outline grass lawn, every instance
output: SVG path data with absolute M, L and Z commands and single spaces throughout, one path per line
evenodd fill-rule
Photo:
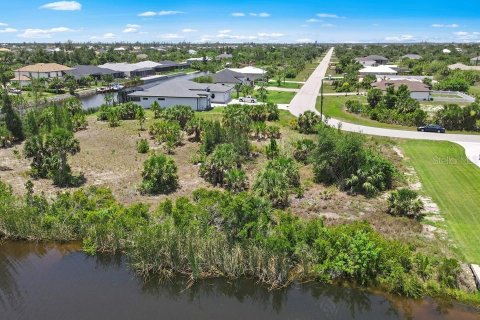
M 285 83 L 282 81 L 279 87 L 277 81 L 272 80 L 271 79 L 267 85 L 271 87 L 288 88 L 295 89 L 299 89 L 304 85 L 300 83 L 285 82 Z
M 312 63 L 306 64 L 306 65 L 305 69 L 298 73 L 296 77 L 293 79 L 291 80 L 300 81 L 306 81 L 316 68 L 319 64 L 319 62 L 314 62 Z
M 445 220 L 449 234 L 458 246 L 458 253 L 465 258 L 467 262 L 480 263 L 480 168 L 468 161 L 461 146 L 448 142 L 406 140 L 401 144 L 411 164 L 417 172 L 426 194 L 431 197 L 438 205 Z
M 476 95 L 480 96 L 480 86 L 478 85 L 476 86 L 471 86 L 468 93 L 472 95 L 478 96 Z
M 277 91 L 268 90 L 267 101 L 272 103 L 279 104 L 289 104 L 295 95 L 296 94 L 295 92 L 291 92 Z M 254 94 L 254 96 L 258 98 L 260 102 L 259 96 L 257 90 Z
M 356 124 L 374 127 L 394 129 L 411 130 L 415 130 L 415 128 L 405 126 L 390 124 L 383 123 L 366 118 L 356 114 L 350 113 L 345 110 L 344 105 L 347 100 L 358 100 L 362 102 L 362 103 L 366 102 L 366 97 L 362 96 L 324 96 L 324 106 L 323 110 L 325 115 L 337 119 Z M 316 109 L 320 111 L 320 96 L 317 100 Z

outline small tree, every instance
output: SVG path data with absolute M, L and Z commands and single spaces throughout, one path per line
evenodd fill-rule
M 171 193 L 178 188 L 177 166 L 175 164 L 174 160 L 164 155 L 152 155 L 144 162 L 144 166 L 142 174 L 142 182 L 140 188 L 141 193 L 150 195 Z
M 136 113 L 135 118 L 139 121 L 140 131 L 143 131 L 144 129 L 143 125 L 145 124 L 146 120 L 145 112 L 143 108 L 141 107 L 136 109 Z
M 185 129 L 186 125 L 189 121 L 195 117 L 195 113 L 190 106 L 182 106 L 178 105 L 180 106 L 175 106 L 170 108 L 164 109 L 161 114 L 162 118 L 168 121 L 177 121 L 180 126 L 182 130 Z
M 118 108 L 114 107 L 110 107 L 107 112 L 107 119 L 110 127 L 116 127 L 120 125 L 120 112 Z
M 279 155 L 279 151 L 280 151 L 277 143 L 275 139 L 270 139 L 270 143 L 266 146 L 266 154 L 268 159 L 272 159 L 277 157 Z
M 375 107 L 379 104 L 383 97 L 383 94 L 381 90 L 377 88 L 373 88 L 369 90 L 367 94 L 367 100 L 370 106 L 370 107 L 374 108 Z
M 154 101 L 151 105 L 150 110 L 151 108 L 151 112 L 152 110 L 154 114 L 154 118 L 156 119 L 160 118 L 161 112 L 161 107 L 157 101 Z
M 420 214 L 424 207 L 423 203 L 416 192 L 410 189 L 402 188 L 403 189 L 396 190 L 391 193 L 388 199 L 389 208 L 388 209 L 388 213 L 397 216 L 405 216 L 415 218 Z

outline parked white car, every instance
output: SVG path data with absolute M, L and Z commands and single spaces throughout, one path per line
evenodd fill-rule
M 239 102 L 250 103 L 257 103 L 257 99 L 253 98 L 255 97 L 249 96 L 245 96 L 247 97 L 241 97 L 239 98 Z

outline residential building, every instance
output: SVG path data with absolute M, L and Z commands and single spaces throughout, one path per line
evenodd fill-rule
M 79 65 L 72 67 L 72 70 L 65 72 L 68 74 L 73 76 L 77 79 L 83 78 L 87 76 L 90 76 L 96 79 L 100 79 L 104 75 L 110 74 L 115 78 L 120 78 L 126 75 L 122 72 L 113 70 L 92 65 Z
M 217 55 L 216 59 L 219 60 L 225 60 L 232 59 L 233 57 L 233 55 L 231 54 L 225 53 L 221 53 L 223 54 Z
M 382 56 L 378 55 L 368 55 L 370 56 L 357 58 L 355 60 L 364 66 L 375 66 L 384 65 L 388 64 L 389 60 L 386 58 Z
M 464 64 L 460 63 L 457 63 L 455 64 L 450 65 L 447 67 L 451 70 L 461 70 L 476 71 L 480 71 L 480 65 L 478 66 L 468 66 Z
M 55 63 L 38 63 L 36 64 L 30 65 L 14 70 L 15 78 L 22 79 L 22 76 L 30 79 L 39 78 L 56 78 L 63 77 L 67 71 L 71 71 L 73 69 L 66 66 Z
M 186 61 L 186 63 L 190 64 L 194 62 L 204 62 L 213 60 L 211 58 L 207 56 L 208 57 L 200 57 L 188 58 Z
M 383 91 L 386 91 L 388 87 L 393 87 L 397 89 L 402 85 L 407 86 L 410 92 L 410 96 L 414 99 L 420 101 L 425 101 L 430 100 L 430 92 L 431 92 L 430 88 L 421 81 L 407 80 L 393 80 L 383 80 L 378 82 L 372 83 L 372 87 L 377 88 Z
M 477 57 L 470 59 L 470 63 L 475 66 L 480 65 L 480 56 L 478 57 Z
M 379 77 L 377 76 L 386 75 L 396 75 L 397 71 L 390 67 L 385 65 L 380 65 L 382 66 L 369 66 L 359 70 L 359 74 L 362 75 L 373 75 Z
M 136 102 L 145 108 L 150 108 L 153 102 L 157 101 L 161 107 L 166 108 L 178 105 L 186 105 L 197 111 L 206 110 L 211 108 L 211 102 L 224 104 L 230 102 L 233 87 L 229 85 L 215 84 L 204 84 L 186 80 L 181 80 L 173 79 L 154 86 L 145 90 L 141 90 L 128 94 L 129 99 Z
M 402 55 L 402 59 L 405 59 L 418 60 L 422 58 L 422 56 L 418 54 L 407 54 L 403 56 Z
M 228 84 L 232 84 L 234 85 L 238 83 L 242 84 L 246 82 L 247 82 L 247 78 L 243 74 L 233 71 L 229 69 L 224 69 L 220 71 L 212 75 L 212 76 L 214 83 Z
M 99 67 L 113 70 L 119 72 L 123 72 L 126 76 L 130 78 L 137 77 L 143 77 L 157 74 L 155 68 L 160 66 L 160 64 L 155 62 L 149 61 L 143 61 L 136 63 L 132 64 L 128 63 L 107 63 L 99 66 Z
M 238 68 L 230 68 L 228 69 L 232 71 L 241 74 L 245 77 L 247 81 L 255 81 L 263 79 L 265 77 L 266 71 L 263 69 L 251 66 L 246 66 L 248 67 Z

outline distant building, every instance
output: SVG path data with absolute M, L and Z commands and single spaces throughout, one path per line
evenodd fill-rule
M 189 106 L 194 110 L 200 111 L 210 109 L 212 102 L 227 104 L 231 99 L 231 95 L 233 87 L 229 85 L 200 83 L 196 83 L 192 81 L 184 80 L 179 80 L 173 79 L 142 91 L 136 91 L 128 95 L 129 99 L 136 102 L 145 108 L 150 108 L 153 102 L 157 101 L 161 107 L 166 108 L 178 105 L 184 105 Z
M 445 54 L 447 54 L 451 53 L 451 50 L 445 48 L 446 49 L 444 49 L 441 51 Z
M 143 61 L 136 63 L 132 64 L 128 63 L 107 63 L 99 66 L 99 67 L 113 70 L 115 71 L 124 73 L 126 76 L 131 78 L 136 77 L 143 77 L 157 74 L 156 73 L 155 67 L 157 67 L 161 64 L 150 61 Z
M 405 59 L 418 60 L 422 58 L 422 56 L 418 54 L 407 54 L 403 56 L 402 55 L 402 59 Z
M 384 65 L 388 64 L 389 60 L 386 58 L 382 56 L 378 55 L 368 55 L 370 56 L 357 58 L 354 60 L 365 66 L 375 66 Z
M 378 77 L 380 75 L 396 75 L 397 71 L 390 67 L 386 65 L 383 65 L 379 66 L 369 66 L 359 70 L 359 74 L 362 75 L 373 75 Z
M 109 74 L 116 78 L 120 78 L 126 75 L 122 72 L 113 70 L 92 65 L 78 65 L 71 68 L 73 69 L 66 72 L 66 73 L 73 76 L 77 79 L 83 78 L 87 76 L 90 76 L 96 79 L 100 79 L 103 76 Z
M 189 58 L 185 61 L 189 64 L 190 64 L 194 62 L 202 62 L 209 61 L 213 60 L 209 57 L 196 57 L 192 58 Z
M 192 49 L 189 49 L 188 52 L 188 54 L 192 55 L 196 55 L 197 53 L 197 51 Z
M 476 71 L 480 71 L 480 66 L 468 66 L 464 64 L 460 63 L 456 63 L 456 64 L 449 65 L 448 68 L 451 70 L 461 70 Z
M 66 66 L 55 63 L 38 63 L 36 64 L 30 65 L 14 70 L 15 74 L 15 78 L 22 79 L 22 77 L 26 77 L 30 79 L 39 78 L 48 78 L 46 79 L 63 77 L 67 72 L 73 70 Z
M 232 59 L 233 57 L 233 55 L 231 54 L 225 53 L 221 53 L 223 54 L 217 55 L 216 59 L 219 60 L 225 60 Z
M 241 74 L 245 77 L 247 81 L 255 81 L 263 79 L 265 77 L 266 71 L 263 69 L 251 66 L 246 66 L 248 67 L 238 68 L 230 68 L 228 69 L 232 71 Z
M 473 65 L 478 66 L 476 65 L 480 65 L 480 56 L 478 57 L 477 57 L 470 59 L 470 63 Z
M 431 92 L 430 88 L 421 81 L 407 80 L 395 80 L 389 79 L 391 80 L 383 80 L 378 82 L 372 83 L 372 87 L 377 88 L 383 91 L 386 91 L 388 87 L 393 87 L 397 89 L 402 85 L 406 85 L 410 92 L 410 96 L 414 99 L 420 101 L 426 101 L 430 99 L 430 92 Z

